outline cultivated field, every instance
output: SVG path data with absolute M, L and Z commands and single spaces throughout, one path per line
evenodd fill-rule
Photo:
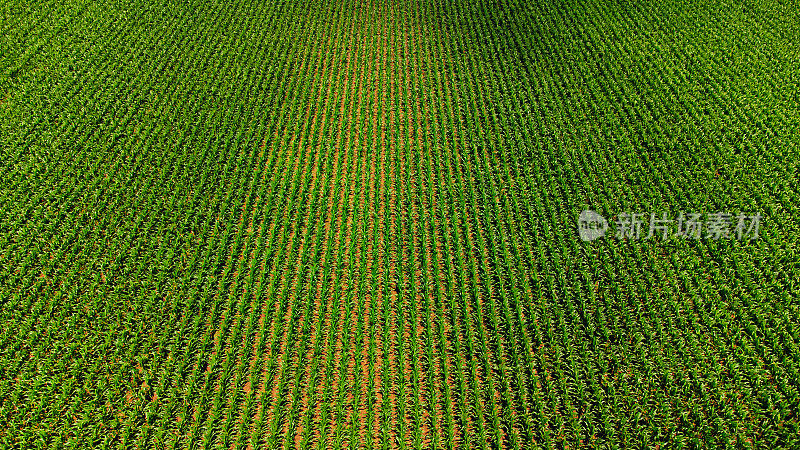
M 335 449 L 479 448 L 800 448 L 800 197 L 800 7 L 792 0 L 494 0 L 412 1 L 131 0 L 3 0 L 0 11 L 0 448 Z M 680 212 L 759 214 L 759 237 L 718 236 L 646 238 L 651 212 L 677 217 Z M 626 213 L 646 213 L 642 238 L 581 240 L 577 217 L 589 208 L 613 222 Z

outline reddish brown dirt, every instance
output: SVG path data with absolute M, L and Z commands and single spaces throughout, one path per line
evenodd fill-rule
M 342 118 L 346 112 L 348 118 L 344 121 L 338 119 L 338 126 L 336 146 L 336 159 L 344 137 L 344 148 L 350 148 L 352 116 L 354 104 L 350 102 L 349 108 L 346 108 L 346 102 L 350 92 L 354 91 L 354 84 L 360 80 L 352 79 L 349 87 L 338 93 L 341 100 L 338 117 Z M 322 242 L 327 243 L 331 229 L 332 209 L 334 205 L 334 197 L 329 197 L 328 202 L 328 215 L 324 225 L 325 237 Z M 304 417 L 308 412 L 309 406 L 309 400 L 312 390 L 316 390 L 318 386 L 310 386 L 302 391 L 303 408 L 300 412 L 300 417 Z M 314 324 L 319 320 L 321 302 L 320 297 L 324 280 L 319 280 L 315 297 L 315 307 Z M 308 366 L 305 375 L 305 379 L 309 379 L 311 375 L 311 366 L 309 362 L 313 356 L 313 345 L 304 360 Z M 294 436 L 295 446 L 300 445 L 303 434 L 302 423 Z M 347 75 L 353 66 L 352 58 L 348 58 L 348 62 L 345 66 L 343 74 Z M 327 98 L 333 98 L 332 86 L 340 84 L 331 78 Z M 349 155 L 343 165 L 342 171 L 348 177 L 351 172 L 348 166 Z M 352 220 L 352 215 L 348 220 L 348 233 L 345 239 L 345 248 L 349 241 L 350 231 Z M 340 249 L 337 236 L 333 249 L 336 254 Z M 337 217 L 341 217 L 342 199 L 340 199 Z M 316 441 L 319 440 L 319 428 L 314 426 Z M 336 194 L 336 187 L 342 184 L 331 185 L 331 193 Z M 352 189 L 352 182 L 345 181 L 344 185 Z M 326 244 L 323 244 L 325 254 L 329 250 Z M 339 221 L 336 226 L 341 231 L 341 222 Z M 349 127 L 345 130 L 341 130 L 345 124 Z M 322 137 L 322 127 L 320 127 L 320 141 Z M 318 398 L 319 393 L 318 389 L 314 396 Z M 311 423 L 318 423 L 318 418 Z M 336 182 L 341 183 L 342 179 Z M 341 72 L 336 75 L 341 76 Z M 327 264 L 326 260 L 323 264 Z
M 446 388 L 442 385 L 437 385 L 439 400 L 437 407 L 437 420 L 440 436 L 446 438 L 444 427 L 455 424 L 449 422 L 445 425 L 445 420 L 453 421 L 454 417 L 446 418 L 446 410 L 456 413 L 456 407 L 453 400 L 455 389 L 453 375 L 455 368 L 450 355 L 454 350 L 449 336 L 451 332 L 447 317 L 456 313 L 449 310 L 449 306 L 446 301 L 446 271 L 445 258 L 453 259 L 445 248 L 443 230 L 439 217 L 438 204 L 439 200 L 434 184 L 432 205 L 429 205 L 432 219 L 432 248 L 427 249 L 430 255 L 435 255 L 435 267 L 431 268 L 437 275 L 430 274 L 430 279 L 435 280 L 439 296 L 442 300 L 443 306 L 436 316 L 432 313 L 431 322 L 440 324 L 445 348 L 438 348 L 441 344 L 439 339 L 435 340 L 437 353 L 443 356 L 436 361 L 435 374 L 447 373 L 442 383 L 448 384 Z M 453 426 L 453 445 L 458 445 L 460 439 L 458 427 Z M 435 183 L 439 181 L 438 177 L 431 181 Z M 431 163 L 436 162 L 435 157 Z M 436 379 L 441 380 L 437 375 Z
M 343 431 L 348 448 L 375 448 L 381 443 L 381 430 L 389 428 L 390 448 L 397 448 L 401 423 L 407 431 L 404 444 L 412 445 L 418 432 L 425 448 L 433 445 L 435 435 L 442 444 L 451 420 L 455 426 L 454 447 L 461 445 L 465 434 L 475 434 L 473 422 L 462 428 L 460 411 L 476 401 L 472 389 L 458 395 L 457 377 L 472 378 L 463 354 L 455 354 L 455 343 L 466 349 L 467 327 L 478 348 L 487 323 L 478 323 L 472 290 L 467 298 L 466 318 L 461 309 L 451 310 L 446 300 L 441 309 L 432 309 L 437 296 L 445 300 L 446 257 L 454 264 L 452 236 L 445 236 L 444 227 L 458 228 L 466 277 L 456 280 L 456 290 L 484 285 L 469 263 L 481 265 L 488 256 L 476 250 L 481 230 L 470 222 L 470 207 L 440 221 L 438 211 L 447 172 L 457 187 L 468 188 L 472 179 L 458 168 L 427 178 L 428 157 L 438 172 L 442 152 L 459 152 L 450 142 L 425 154 L 434 118 L 443 116 L 437 95 L 458 97 L 445 73 L 437 91 L 448 94 L 426 94 L 422 80 L 437 80 L 416 66 L 426 54 L 423 40 L 427 38 L 417 24 L 394 21 L 398 5 L 365 2 L 358 5 L 351 31 L 352 42 L 337 42 L 319 53 L 324 62 L 313 69 L 304 61 L 292 76 L 313 76 L 310 86 L 315 91 L 306 110 L 299 113 L 300 131 L 277 130 L 270 146 L 261 141 L 257 153 L 283 151 L 290 167 L 262 173 L 262 177 L 287 177 L 295 183 L 311 182 L 302 194 L 319 195 L 329 190 L 302 230 L 293 225 L 298 220 L 286 211 L 265 230 L 253 220 L 261 202 L 257 197 L 241 218 L 247 236 L 286 230 L 285 241 L 271 243 L 283 249 L 296 248 L 265 274 L 263 262 L 258 283 L 276 284 L 275 295 L 267 300 L 276 309 L 281 292 L 288 295 L 288 308 L 273 317 L 265 317 L 266 305 L 252 305 L 258 315 L 254 346 L 236 356 L 255 370 L 255 351 L 260 339 L 279 342 L 276 353 L 266 345 L 264 371 L 244 384 L 245 401 L 266 391 L 264 404 L 256 402 L 253 415 L 277 426 L 278 440 L 287 447 L 331 448 L 336 430 Z M 499 403 L 500 388 L 496 374 L 480 364 L 477 376 L 479 404 Z M 321 250 L 319 265 L 335 267 L 329 279 L 306 279 L 306 272 L 299 270 L 302 254 Z M 306 299 L 312 303 L 307 312 L 313 335 L 291 337 L 286 325 L 293 314 L 305 314 Z M 428 359 L 428 340 L 432 340 L 432 358 L 427 369 L 419 371 L 420 398 L 415 399 L 413 372 L 419 361 L 411 358 L 413 349 L 418 359 Z M 332 127 L 333 149 L 320 146 L 309 150 L 303 136 L 315 135 L 321 143 L 325 126 Z M 336 298 L 357 298 L 359 284 L 364 281 L 363 303 L 356 304 L 348 314 L 343 306 L 331 311 Z M 329 175 L 322 173 L 320 156 L 329 151 L 336 162 Z M 478 291 L 477 305 L 487 316 L 491 293 Z M 371 126 L 376 132 L 366 143 L 359 136 L 360 129 Z M 339 399 L 346 406 L 343 421 L 337 421 L 334 412 Z M 276 362 L 275 378 L 267 378 L 265 372 L 268 361 Z M 309 338 L 308 347 L 301 353 L 294 345 L 299 338 Z M 388 352 L 384 351 L 383 327 L 389 317 Z M 382 423 L 381 410 L 389 402 L 389 423 Z M 332 389 L 332 404 L 322 404 L 327 386 Z M 384 285 L 388 285 L 388 310 L 383 309 Z M 422 407 L 419 424 L 414 414 L 417 399 Z M 358 279 L 361 267 L 366 267 L 366 280 Z M 494 400 L 488 393 L 490 382 L 495 384 Z M 376 323 L 370 324 L 369 315 L 377 309 Z M 399 398 L 399 383 L 404 383 L 405 397 Z M 337 111 L 325 117 L 331 101 Z M 332 368 L 332 377 L 324 377 L 328 362 Z M 286 418 L 292 413 L 296 425 L 294 429 Z M 374 393 L 375 401 L 370 412 L 368 398 Z M 296 390 L 297 398 L 279 398 Z M 456 316 L 457 327 L 450 326 L 450 316 Z M 363 24 L 375 20 L 377 30 Z M 370 356 L 370 343 L 375 343 L 376 353 Z M 330 421 L 321 424 L 324 410 Z M 372 267 L 377 271 L 373 290 Z M 400 199 L 411 202 L 408 211 Z M 486 355 L 489 361 L 496 361 L 497 355 Z M 468 371 L 458 374 L 459 363 Z M 278 385 L 283 378 L 284 388 L 278 393 Z M 343 56 L 339 69 L 331 69 Z M 318 343 L 322 352 L 313 352 Z
M 288 330 L 282 330 L 280 346 L 276 354 L 272 355 L 272 345 L 267 346 L 264 357 L 265 363 L 262 371 L 261 382 L 256 393 L 259 397 L 269 388 L 271 401 L 273 405 L 277 394 L 277 382 L 282 374 L 277 373 L 271 385 L 266 384 L 268 365 L 270 361 L 275 362 L 278 370 L 277 361 L 281 360 L 285 351 Z M 306 167 L 308 167 L 311 155 L 307 154 L 302 166 L 304 170 L 300 170 L 302 152 L 296 147 L 290 144 L 289 148 L 296 149 L 293 153 L 295 162 L 291 170 L 293 183 L 298 177 L 300 184 L 307 173 Z M 295 221 L 289 219 L 288 204 L 284 211 L 282 219 L 278 221 L 284 228 L 289 228 L 288 235 L 282 247 L 286 249 L 292 249 L 299 230 L 291 226 Z M 294 304 L 289 303 L 281 320 L 272 320 L 270 328 L 270 343 L 277 339 L 278 327 L 287 322 L 293 312 Z M 284 263 L 276 273 L 280 273 L 276 294 L 281 293 L 286 287 L 288 280 L 286 276 L 287 272 L 292 266 L 290 259 L 285 254 Z M 265 423 L 271 423 L 272 417 L 272 410 L 265 410 L 268 406 L 260 403 L 254 420 L 259 420 L 263 414 Z M 279 295 L 275 295 L 275 302 L 280 302 Z M 274 278 L 270 283 L 270 287 L 275 282 Z M 294 142 L 295 137 L 293 135 L 290 142 Z
M 310 218 L 312 211 L 309 209 L 303 221 L 304 225 L 298 234 L 301 236 L 296 258 L 288 268 L 294 275 L 288 288 L 284 285 L 287 293 L 291 312 L 284 316 L 283 320 L 284 324 L 290 323 L 294 309 L 298 309 L 298 323 L 303 323 L 304 306 L 298 303 L 298 287 L 304 271 L 298 270 L 302 265 L 302 259 L 305 252 L 314 250 L 313 245 L 306 241 L 310 226 Z M 276 358 L 278 362 L 278 375 L 272 385 L 270 395 L 270 407 L 266 419 L 270 426 L 278 420 L 279 385 L 284 378 L 288 379 L 287 384 L 283 387 L 286 392 L 292 392 L 293 384 L 293 379 L 292 375 L 298 364 L 297 359 L 293 363 L 289 361 L 289 367 L 283 367 L 287 351 L 294 352 L 294 342 L 289 342 L 289 334 L 297 331 L 286 328 L 281 339 L 280 349 Z M 308 149 L 306 162 L 303 166 L 301 181 L 301 187 L 305 182 L 306 177 L 311 176 L 310 184 L 313 193 L 319 169 L 319 163 L 310 164 L 315 152 Z M 312 119 L 312 128 L 318 118 L 316 114 L 310 119 L 312 104 L 310 103 L 306 111 L 304 124 Z M 316 68 L 314 79 L 319 80 L 319 68 Z M 305 148 L 302 135 L 298 147 Z M 283 432 L 285 436 L 286 428 L 284 423 Z M 297 138 L 293 135 L 292 142 Z M 286 276 L 281 276 L 283 281 Z M 292 398 L 288 404 L 292 404 Z
M 365 255 L 360 255 L 359 262 L 362 257 L 367 267 L 365 273 L 368 279 L 363 281 L 367 287 L 365 298 L 366 303 L 363 314 L 363 340 L 360 344 L 362 361 L 361 372 L 361 401 L 358 407 L 359 419 L 358 423 L 360 440 L 359 447 L 364 448 L 369 448 L 375 444 L 367 441 L 369 435 L 376 432 L 370 428 L 375 424 L 369 421 L 369 414 L 377 411 L 369 411 L 369 398 L 372 394 L 371 389 L 379 389 L 379 366 L 378 357 L 374 358 L 374 369 L 370 371 L 370 346 L 374 341 L 376 349 L 380 348 L 380 340 L 378 331 L 370 321 L 374 308 L 379 308 L 380 302 L 380 290 L 373 292 L 369 289 L 373 281 L 371 275 L 376 263 L 379 267 L 382 255 L 375 249 L 382 247 L 382 236 L 379 232 L 378 218 L 382 216 L 385 203 L 378 204 L 376 189 L 377 177 L 377 163 L 378 151 L 372 151 L 369 163 L 368 178 L 361 186 L 365 186 L 368 197 L 365 201 L 363 189 L 360 201 L 360 209 L 365 216 L 367 222 Z M 372 111 L 372 129 L 377 131 L 377 123 L 378 113 L 376 104 Z M 377 149 L 377 134 L 373 134 L 373 142 L 367 144 Z M 374 100 L 377 100 L 377 89 L 374 89 Z M 363 96 L 360 91 L 359 96 L 360 101 Z M 365 202 L 370 206 L 365 208 Z M 370 66 L 369 71 L 375 70 Z
M 358 101 L 358 96 L 355 102 L 351 102 L 351 106 L 348 111 L 346 124 L 348 124 L 345 142 L 345 148 L 352 149 L 352 167 L 348 167 L 345 171 L 346 186 L 342 189 L 348 193 L 347 216 L 345 223 L 345 231 L 340 252 L 346 251 L 353 243 L 357 231 L 354 227 L 355 203 L 358 184 L 356 179 L 357 167 L 362 164 L 357 154 L 358 150 L 357 132 L 353 127 L 353 107 Z M 353 332 L 349 328 L 342 337 L 347 340 L 348 354 L 344 357 L 346 361 L 346 386 L 340 387 L 346 391 L 345 400 L 345 416 L 342 423 L 338 423 L 336 427 L 341 427 L 351 422 L 354 411 L 353 403 L 354 399 L 353 391 L 356 385 L 354 376 L 355 362 L 355 348 L 352 336 Z M 342 268 L 341 295 L 350 302 L 354 297 L 357 280 L 350 276 L 356 273 L 357 267 L 350 267 L 349 255 L 342 253 Z M 354 305 L 351 309 L 349 321 L 351 327 L 356 325 L 358 309 Z M 355 88 L 351 86 L 351 92 L 355 92 Z M 362 76 L 359 81 L 363 83 L 363 71 Z
M 339 215 L 333 210 L 336 205 L 335 198 L 332 196 L 327 199 L 327 206 L 324 225 L 323 226 L 324 233 L 323 242 L 323 254 L 327 255 L 331 249 L 328 249 L 327 243 L 333 231 L 332 226 L 333 218 Z M 326 298 L 326 313 L 323 320 L 323 334 L 322 338 L 325 343 L 321 355 L 326 355 L 328 351 L 331 335 L 329 332 L 332 320 L 332 303 L 334 299 L 335 293 Z M 318 444 L 322 436 L 320 432 L 322 407 L 324 406 L 319 401 L 314 406 L 314 416 L 312 420 L 312 425 L 314 428 L 314 440 Z M 317 293 L 315 297 L 315 304 L 322 305 L 321 299 L 324 284 L 334 282 L 331 280 L 326 280 L 320 279 L 317 284 Z M 325 382 L 322 382 L 312 388 L 316 389 L 315 398 L 323 398 Z M 334 159 L 334 161 L 338 161 L 338 157 L 341 140 L 341 132 L 339 132 Z M 335 178 L 332 177 L 330 189 L 332 193 L 335 192 Z M 338 168 L 335 162 L 333 174 L 337 174 Z M 324 255 L 322 264 L 329 264 Z M 341 213 L 341 200 L 337 209 Z M 340 111 L 344 107 L 343 102 Z
M 445 302 L 443 309 L 443 316 L 441 320 L 445 344 L 444 352 L 446 355 L 444 362 L 447 367 L 447 377 L 444 381 L 448 384 L 450 395 L 445 398 L 449 408 L 454 416 L 458 414 L 458 406 L 455 402 L 454 396 L 457 389 L 453 376 L 458 369 L 453 359 L 461 356 L 452 354 L 456 351 L 452 340 L 454 335 L 454 330 L 452 330 L 449 321 L 445 318 L 452 315 L 458 316 L 457 311 L 449 310 L 449 305 Z M 444 254 L 441 248 L 437 248 L 440 274 L 446 277 L 446 267 L 444 266 L 443 259 L 451 256 L 448 254 Z M 461 441 L 460 428 L 454 425 L 453 430 L 453 445 L 457 447 Z M 437 229 L 441 230 L 437 219 L 435 222 Z M 455 416 L 450 419 L 456 421 Z
M 302 420 L 310 411 L 312 391 L 316 386 L 310 386 L 301 390 L 300 394 L 299 408 L 297 420 L 299 421 L 294 438 L 295 448 L 299 447 L 305 430 Z M 293 370 L 297 370 L 300 365 L 304 365 L 301 383 L 305 383 L 310 379 L 313 365 L 314 351 L 317 342 L 315 333 L 310 341 L 303 358 L 297 358 L 293 364 Z M 319 322 L 323 304 L 321 300 L 321 294 L 323 286 L 323 280 L 318 279 L 314 285 L 315 293 L 313 300 L 311 323 L 317 323 Z M 318 220 L 324 220 L 323 227 L 326 236 L 321 239 L 322 254 L 325 255 L 327 251 L 327 233 L 330 228 L 330 214 L 326 217 L 319 217 Z M 325 125 L 325 118 L 320 128 L 320 139 Z M 328 212 L 332 205 L 332 198 L 328 200 Z M 324 256 L 320 263 L 323 267 L 327 262 Z M 325 98 L 331 98 L 331 92 L 329 88 L 328 94 Z M 284 424 L 284 428 L 288 433 L 288 424 Z M 321 146 L 318 146 L 317 151 L 321 151 Z M 327 101 L 325 108 L 327 111 Z M 325 210 L 320 209 L 320 213 Z
M 359 320 L 363 320 L 362 327 L 363 338 L 360 342 L 353 340 L 351 344 L 351 359 L 348 374 L 348 380 L 352 390 L 358 391 L 359 397 L 358 405 L 353 401 L 349 401 L 348 424 L 358 429 L 358 442 L 350 442 L 349 448 L 355 448 L 364 446 L 366 438 L 366 416 L 369 372 L 368 368 L 369 330 L 365 329 L 368 325 L 370 306 L 368 296 L 362 300 L 366 302 L 360 311 L 360 304 L 353 308 L 351 320 L 353 324 L 357 326 Z M 366 264 L 365 278 L 369 274 L 373 261 L 369 253 L 363 254 L 363 247 L 369 234 L 362 234 L 361 224 L 367 213 L 365 209 L 368 184 L 374 184 L 373 166 L 365 157 L 358 159 L 361 175 L 360 179 L 353 178 L 353 193 L 359 185 L 357 205 L 351 202 L 351 207 L 356 206 L 351 214 L 360 216 L 359 222 L 355 224 L 355 216 L 349 224 L 350 232 L 345 244 L 345 248 L 355 239 L 354 270 L 358 273 L 358 268 Z M 356 109 L 358 113 L 355 123 L 362 124 L 364 119 L 362 115 L 363 105 L 365 101 L 363 92 L 366 78 L 366 70 L 361 68 L 359 78 Z M 357 291 L 359 285 L 368 281 L 360 279 L 354 280 L 352 286 L 354 298 L 360 301 L 362 292 Z M 359 152 L 362 146 L 359 135 L 356 133 L 353 144 L 354 151 Z M 369 43 L 365 36 L 363 47 L 369 49 Z M 360 367 L 356 368 L 356 354 L 360 360 Z M 358 331 L 354 330 L 354 338 Z M 359 317 L 359 311 L 364 315 Z M 360 381 L 356 382 L 356 375 Z
M 438 343 L 438 335 L 433 327 L 438 321 L 438 313 L 433 307 L 435 293 L 442 285 L 442 279 L 436 277 L 435 271 L 441 268 L 441 261 L 438 267 L 433 267 L 433 241 L 437 232 L 434 205 L 430 205 L 428 195 L 432 190 L 431 184 L 435 184 L 435 180 L 427 180 L 425 146 L 431 144 L 423 138 L 423 127 L 419 120 L 424 120 L 426 132 L 431 131 L 427 115 L 428 109 L 431 99 L 426 96 L 420 101 L 416 101 L 416 136 L 417 148 L 421 155 L 421 162 L 418 168 L 421 205 L 426 216 L 420 222 L 420 227 L 424 229 L 427 236 L 424 245 L 420 249 L 427 263 L 427 267 L 424 274 L 420 264 L 417 287 L 420 293 L 418 296 L 419 314 L 418 334 L 417 339 L 420 345 L 418 351 L 427 357 L 428 351 L 424 336 L 431 341 L 431 365 L 429 370 L 434 382 L 433 386 L 423 386 L 422 391 L 428 393 L 426 412 L 424 423 L 432 422 L 435 434 L 440 440 L 443 435 L 444 412 L 442 403 L 443 389 L 438 376 L 443 372 Z M 432 444 L 432 438 L 423 432 L 423 445 L 429 448 Z M 424 378 L 423 383 L 427 383 L 429 379 L 428 374 L 421 374 Z M 425 75 L 417 75 L 416 79 L 426 80 Z M 439 254 L 437 258 L 441 255 L 441 244 L 437 242 Z
M 315 342 L 313 338 L 304 354 L 297 353 L 291 358 L 288 382 L 286 386 L 286 391 L 292 393 L 296 390 L 300 400 L 293 398 L 288 402 L 289 408 L 298 408 L 297 419 L 304 417 L 309 408 L 309 391 L 294 385 L 295 374 L 298 370 L 303 372 L 300 378 L 300 383 L 309 378 Z M 282 435 L 286 440 L 293 439 L 297 445 L 303 433 L 303 423 L 299 422 L 294 436 L 289 436 L 290 426 L 288 418 L 281 423 Z M 321 194 L 322 186 L 317 184 L 317 175 L 320 170 L 321 160 L 312 168 L 312 177 L 311 190 L 313 197 Z M 311 310 L 311 323 L 316 323 L 321 313 L 321 302 L 315 298 Z M 319 129 L 318 138 L 321 139 L 327 118 L 324 114 L 318 127 L 316 114 L 310 126 L 310 130 Z M 311 243 L 308 252 L 312 255 L 316 250 L 317 242 L 312 233 L 310 237 Z M 316 224 L 325 219 L 321 216 L 323 209 L 318 209 L 316 218 L 308 224 Z M 325 58 L 323 76 L 327 75 L 328 69 L 331 64 L 329 58 Z M 324 97 L 320 91 L 318 98 L 331 99 L 331 93 L 330 88 Z M 295 270 L 299 275 L 304 272 L 300 269 L 300 257 Z M 317 110 L 327 111 L 328 100 Z M 319 155 L 322 150 L 321 145 L 318 144 L 314 151 Z M 297 283 L 291 290 L 293 297 L 297 291 Z M 299 324 L 303 324 L 306 319 L 302 318 Z M 307 226 L 304 235 L 309 231 Z M 302 337 L 296 336 L 295 341 Z M 312 282 L 307 279 L 303 282 Z M 320 245 L 325 246 L 324 241 Z
M 374 105 L 373 114 L 373 129 L 381 132 L 373 134 L 373 147 L 380 149 L 380 184 L 379 191 L 376 195 L 379 199 L 376 214 L 372 222 L 377 226 L 376 259 L 378 266 L 377 279 L 376 305 L 382 308 L 384 300 L 382 288 L 392 275 L 391 270 L 384 265 L 388 243 L 384 240 L 385 222 L 384 218 L 394 214 L 386 209 L 395 203 L 387 202 L 388 187 L 387 182 L 391 176 L 390 156 L 387 151 L 387 139 L 385 126 L 379 126 L 386 123 L 386 110 L 378 105 L 387 103 L 387 93 L 384 85 L 380 83 L 381 70 L 377 66 L 371 71 L 374 77 L 373 86 L 375 86 L 373 96 Z M 382 373 L 385 355 L 383 349 L 383 332 L 376 327 L 373 331 L 376 351 L 373 382 L 377 391 L 373 412 L 372 432 L 373 436 L 372 448 L 378 448 L 381 440 L 381 412 L 387 393 L 383 391 L 383 377 L 388 375 Z M 382 51 L 378 62 L 383 63 L 386 58 L 386 45 L 380 45 Z M 386 311 L 381 310 L 376 325 L 384 323 L 383 319 Z M 385 40 L 384 36 L 378 40 Z M 378 89 L 382 85 L 384 89 Z
M 252 361 L 253 352 L 245 347 L 248 332 L 245 329 L 239 338 L 238 346 L 230 342 L 226 347 L 226 356 L 231 352 L 235 353 L 229 356 L 235 359 L 235 367 L 241 367 L 245 359 Z M 223 394 L 230 393 L 226 396 L 225 409 L 236 408 L 243 412 L 244 404 L 233 405 L 237 392 L 237 382 L 242 381 L 236 377 L 232 377 Z M 238 267 L 241 268 L 245 255 L 248 255 L 247 262 L 247 267 L 243 269 L 248 273 L 253 266 L 254 250 L 250 249 L 252 240 L 248 238 L 244 243 L 239 259 Z M 247 294 L 244 287 L 239 286 L 244 281 L 239 279 L 237 267 L 231 287 L 229 295 L 237 297 L 243 302 L 247 300 Z M 250 210 L 247 227 L 243 232 L 249 235 L 252 233 L 253 222 L 257 209 L 257 196 L 255 202 Z M 237 315 L 230 327 L 232 331 L 242 327 L 249 327 L 252 322 Z M 249 381 L 243 387 L 245 398 L 251 390 Z M 236 423 L 238 428 L 241 419 L 233 419 Z M 215 390 L 223 389 L 220 383 Z M 226 424 L 226 429 L 230 429 L 230 424 Z M 233 440 L 235 443 L 235 435 Z
M 389 337 L 391 342 L 390 347 L 395 349 L 403 342 L 398 335 L 397 324 L 398 308 L 402 314 L 402 306 L 398 304 L 399 297 L 398 268 L 400 250 L 396 241 L 393 241 L 390 252 L 389 283 L 390 305 L 390 330 Z M 397 448 L 398 430 L 398 416 L 397 394 L 398 390 L 397 385 L 400 376 L 398 366 L 398 355 L 396 350 L 388 354 L 390 372 L 385 375 L 391 379 L 391 391 L 387 393 L 387 399 L 390 404 L 390 448 Z M 391 131 L 389 138 L 389 148 L 390 162 L 397 157 L 397 145 L 394 131 L 396 123 L 394 107 L 392 108 L 388 120 L 388 126 Z M 397 205 L 398 185 L 403 178 L 393 170 L 390 187 L 390 205 Z M 393 210 L 390 215 L 392 226 L 389 232 L 390 236 L 397 236 L 398 232 L 396 226 L 398 211 Z M 389 82 L 389 104 L 394 106 L 395 90 L 393 76 Z M 389 58 L 390 74 L 394 74 L 394 56 L 393 51 Z
M 269 336 L 268 342 L 274 341 L 276 330 L 276 322 L 271 320 L 269 323 L 269 330 L 266 330 L 266 321 L 265 309 L 268 305 L 261 305 L 258 323 L 258 330 L 253 347 L 253 354 L 255 355 L 259 342 Z M 274 154 L 277 159 L 275 166 L 277 171 L 281 165 L 277 162 L 289 158 L 288 147 L 284 152 L 280 152 L 276 147 L 279 137 L 279 131 L 276 129 L 270 150 L 271 154 Z M 245 401 L 246 403 L 251 396 L 259 396 L 266 390 L 264 373 L 263 370 L 259 377 L 254 377 L 257 381 L 256 388 L 251 391 Z M 260 273 L 262 274 L 257 281 L 257 289 L 261 288 L 262 280 L 266 271 L 265 260 L 261 260 Z M 277 225 L 282 222 L 275 220 L 271 224 L 266 236 L 274 236 Z M 256 402 L 253 417 L 257 420 L 260 416 L 262 409 L 261 402 Z M 277 311 L 279 300 L 276 295 L 272 300 L 271 311 Z M 257 360 L 254 355 L 250 363 L 250 368 L 248 372 L 252 376 Z M 268 345 L 262 358 L 268 360 L 271 346 Z M 248 433 L 253 433 L 255 420 L 254 419 L 249 425 Z M 263 217 L 259 228 L 259 233 L 263 227 Z M 284 175 L 274 172 L 273 176 L 282 176 Z M 266 176 L 267 172 L 265 169 L 261 176 Z M 271 281 L 266 284 L 271 285 Z M 250 442 L 247 447 L 251 447 Z M 265 245 L 269 245 L 268 241 Z M 270 278 L 274 281 L 273 277 Z
M 261 184 L 268 173 L 268 169 L 274 160 L 274 168 L 270 176 L 275 177 L 283 177 L 288 170 L 288 166 L 282 174 L 280 162 L 290 157 L 289 148 L 280 149 L 277 145 L 280 139 L 280 134 L 277 126 L 271 142 L 268 159 L 261 173 Z M 254 368 L 257 361 L 256 352 L 261 340 L 266 338 L 265 311 L 268 304 L 253 306 L 259 309 L 258 327 L 251 352 L 252 356 L 247 373 L 252 377 Z M 245 404 L 254 395 L 258 395 L 264 392 L 264 379 L 263 374 L 257 380 L 257 387 L 247 392 L 248 396 L 244 400 Z M 262 259 L 259 269 L 260 276 L 256 280 L 254 288 L 256 292 L 262 288 L 262 284 L 266 271 L 266 261 Z M 274 220 L 266 232 L 265 236 L 273 236 L 280 221 Z M 267 217 L 263 215 L 256 231 L 256 236 L 260 236 L 263 230 L 264 221 Z M 270 342 L 274 339 L 275 327 L 275 322 L 270 320 L 270 328 L 269 332 Z M 272 298 L 271 310 L 277 311 L 279 298 Z M 260 147 L 259 157 L 261 157 L 267 141 L 266 136 Z M 260 415 L 260 401 L 256 406 L 255 417 Z M 252 433 L 254 425 L 251 423 L 248 431 Z M 263 251 L 269 251 L 268 247 Z M 269 242 L 263 244 L 268 246 Z
M 452 340 L 457 341 L 460 349 L 465 349 L 467 341 L 466 329 L 457 328 L 451 331 Z M 460 352 L 454 356 L 459 360 L 458 364 L 463 368 L 464 372 L 460 375 L 468 381 L 472 376 L 466 362 L 463 352 Z M 463 430 L 463 434 L 468 436 L 474 434 L 475 430 L 471 413 L 467 418 L 467 422 L 464 426 Z M 462 221 L 457 209 L 450 224 L 450 229 L 462 229 Z M 473 401 L 469 387 L 463 395 L 459 409 L 463 409 L 468 404 Z M 461 323 L 465 327 L 469 326 L 468 318 L 463 317 L 460 310 L 450 312 L 456 316 L 457 323 Z M 463 248 L 463 240 L 458 236 L 454 234 L 450 238 L 459 243 L 462 247 L 459 251 L 462 258 L 466 258 L 466 253 Z M 460 290 L 463 285 L 463 280 L 454 273 L 450 275 L 453 277 L 456 290 Z M 448 166 L 449 178 L 451 182 L 457 180 L 453 166 Z M 456 273 L 462 273 L 467 268 L 461 268 L 454 259 L 453 261 Z M 480 384 L 480 379 L 476 379 L 476 383 Z M 455 244 L 451 249 L 455 251 Z M 452 118 L 452 108 L 450 112 Z M 458 409 L 453 411 L 457 413 Z

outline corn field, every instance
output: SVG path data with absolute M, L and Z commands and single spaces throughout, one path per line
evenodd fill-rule
M 355 449 L 800 448 L 800 197 L 800 7 L 792 0 L 491 0 L 231 0 L 3 0 L 0 11 L 0 449 Z M 612 221 L 623 212 L 759 213 L 758 239 L 616 239 L 610 235 L 590 242 L 579 239 L 578 215 L 588 208 Z

